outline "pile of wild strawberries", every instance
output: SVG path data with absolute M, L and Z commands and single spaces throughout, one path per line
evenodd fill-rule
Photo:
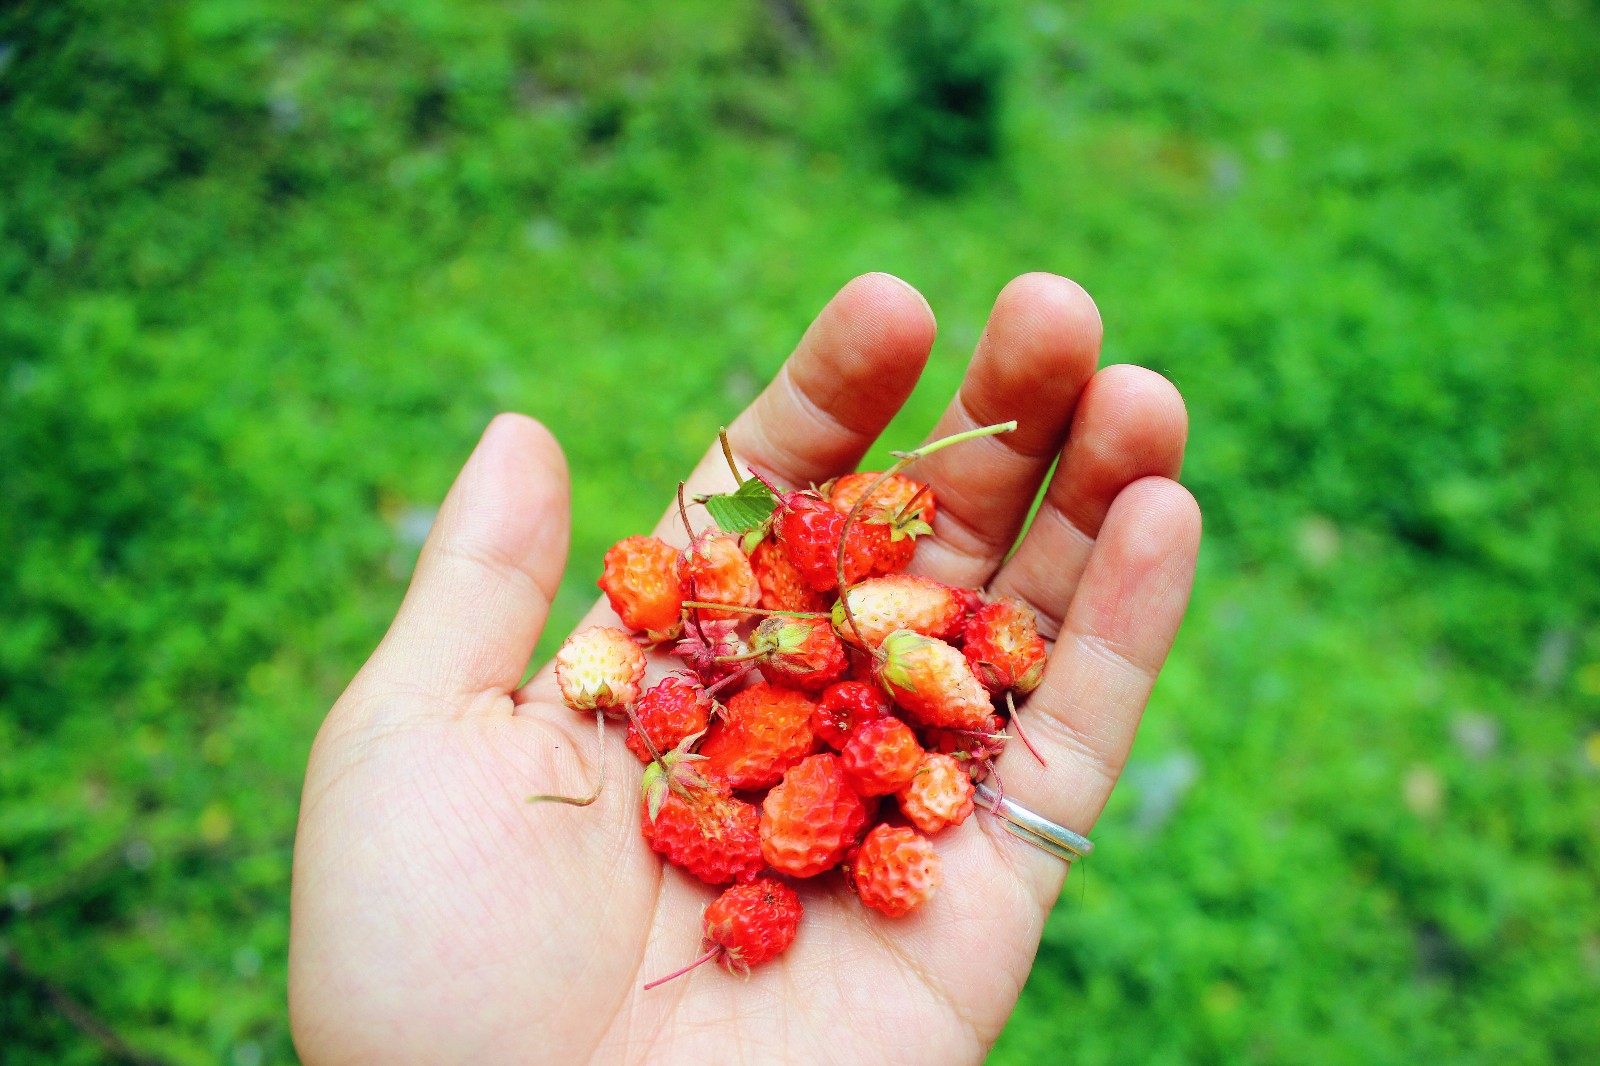
M 655 537 L 629 536 L 609 549 L 598 584 L 627 629 L 593 627 L 572 635 L 555 657 L 557 682 L 570 708 L 628 720 L 626 745 L 644 764 L 641 831 L 652 850 L 709 885 L 731 885 L 705 911 L 706 956 L 741 971 L 781 953 L 795 937 L 803 908 L 791 884 L 838 868 L 863 904 L 891 917 L 906 915 L 934 896 L 943 875 L 932 837 L 962 824 L 974 811 L 974 781 L 992 773 L 1019 695 L 1038 687 L 1047 654 L 1032 612 L 1017 600 L 994 599 L 903 572 L 913 559 L 918 536 L 930 532 L 937 504 L 929 488 L 893 470 L 847 474 L 816 489 L 783 492 L 763 480 L 746 480 L 736 493 L 698 498 L 724 527 L 701 532 L 681 551 Z M 683 668 L 645 689 L 646 648 L 661 646 L 682 660 Z

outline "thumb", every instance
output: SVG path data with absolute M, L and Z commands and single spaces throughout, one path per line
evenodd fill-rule
M 358 680 L 368 693 L 405 692 L 433 699 L 373 702 L 390 708 L 440 705 L 495 707 L 498 701 L 475 698 L 508 695 L 520 681 L 544 625 L 566 562 L 570 523 L 567 470 L 559 444 L 541 424 L 523 415 L 501 414 L 491 422 L 446 497 L 424 545 L 409 588 L 395 620 Z

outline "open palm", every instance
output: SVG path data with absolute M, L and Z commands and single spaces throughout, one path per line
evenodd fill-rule
M 706 969 L 646 993 L 641 985 L 698 955 L 701 911 L 716 891 L 662 864 L 640 838 L 637 764 L 610 726 L 610 785 L 589 808 L 524 803 L 530 792 L 584 792 L 593 781 L 599 751 L 590 720 L 563 707 L 546 668 L 518 689 L 565 565 L 569 519 L 565 467 L 557 443 L 531 419 L 503 415 L 490 426 L 447 498 L 392 629 L 327 717 L 310 757 L 295 855 L 290 968 L 291 1017 L 297 1046 L 308 1063 L 456 1063 L 631 1061 L 963 1062 L 980 1059 L 999 1033 L 1025 980 L 1067 866 L 1008 835 L 986 814 L 935 837 L 946 877 L 938 896 L 910 917 L 891 921 L 859 905 L 832 873 L 805 885 L 805 918 L 792 949 L 743 980 Z M 937 492 L 935 535 L 920 541 L 913 571 L 1025 600 L 1055 643 L 1044 682 L 1025 707 L 1025 724 L 1046 765 L 1015 744 L 999 762 L 1008 797 L 1087 834 L 1120 773 L 1147 697 L 1185 609 L 1200 532 L 1195 502 L 1176 482 L 1187 428 L 1182 401 L 1164 378 L 1133 366 L 1096 367 L 1101 325 L 1092 301 L 1072 282 L 1039 273 L 1014 280 L 1001 294 L 960 389 L 933 436 L 1015 418 L 1017 431 L 938 452 L 910 472 Z M 914 387 L 936 329 L 926 303 L 898 279 L 870 274 L 847 285 L 821 313 L 775 380 L 729 430 L 737 458 L 785 485 L 804 485 L 852 469 Z M 714 449 L 689 479 L 689 492 L 731 489 L 732 474 Z M 1037 491 L 1060 455 L 1040 510 L 1021 545 L 1010 551 Z M 681 546 L 687 539 L 673 511 L 655 533 Z M 583 624 L 617 624 L 603 600 Z

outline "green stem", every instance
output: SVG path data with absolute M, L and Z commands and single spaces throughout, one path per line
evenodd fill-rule
M 826 618 L 830 616 L 823 612 L 807 612 L 767 609 L 689 600 L 684 600 L 682 607 L 694 609 L 708 609 L 767 616 L 776 616 L 806 618 Z

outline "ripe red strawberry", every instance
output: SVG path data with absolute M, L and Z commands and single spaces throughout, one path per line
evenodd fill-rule
M 960 630 L 966 605 L 960 591 L 925 577 L 901 574 L 868 579 L 850 588 L 833 608 L 832 620 L 841 637 L 861 646 L 877 648 L 891 632 L 907 630 L 944 640 Z M 856 639 L 843 608 L 846 599 L 861 637 Z
M 605 555 L 603 572 L 597 584 L 606 595 L 611 606 L 628 629 L 645 634 L 653 640 L 667 639 L 677 632 L 681 623 L 682 599 L 677 569 L 680 552 L 656 537 L 630 536 L 618 542 Z
M 706 778 L 693 769 L 698 756 L 690 755 L 681 746 L 647 766 L 643 780 L 644 808 L 641 823 L 642 832 L 650 847 L 669 861 L 710 885 L 752 880 L 764 867 L 759 841 L 759 814 L 754 806 L 733 796 L 726 783 Z
M 855 858 L 852 881 L 856 892 L 864 904 L 892 917 L 899 917 L 921 905 L 933 896 L 942 882 L 941 862 L 930 841 L 911 828 L 880 825 L 867 834 Z
M 782 547 L 771 539 L 762 539 L 750 554 L 751 565 L 761 591 L 759 604 L 763 609 L 808 612 L 826 611 L 828 605 L 826 596 L 810 587 Z
M 681 556 L 678 570 L 682 599 L 741 607 L 755 606 L 759 599 L 760 591 L 748 559 L 742 549 L 738 538 L 733 536 L 703 535 L 695 540 Z M 743 617 L 739 612 L 703 608 L 698 614 L 705 620 L 735 619 Z
M 731 886 L 708 905 L 703 917 L 704 940 L 713 946 L 706 953 L 687 966 L 645 985 L 648 990 L 673 979 L 712 959 L 718 959 L 729 972 L 746 974 L 751 967 L 774 958 L 788 948 L 796 936 L 803 911 L 799 896 L 787 885 L 768 876 L 749 883 Z
M 886 657 L 876 665 L 877 675 L 893 700 L 925 726 L 979 729 L 993 712 L 989 694 L 973 673 L 966 659 L 959 651 L 943 641 L 902 629 L 889 635 L 880 646 Z
M 749 641 L 750 653 L 758 658 L 763 675 L 773 684 L 796 688 L 809 693 L 818 693 L 846 675 L 850 665 L 843 644 L 825 619 L 775 616 L 765 619 L 757 626 Z
M 701 685 L 691 678 L 673 674 L 644 692 L 637 702 L 635 713 L 628 726 L 626 745 L 642 762 L 649 763 L 653 757 L 638 730 L 642 726 L 658 754 L 672 751 L 686 738 L 704 731 L 708 726 L 712 703 Z
M 854 731 L 865 723 L 882 718 L 890 713 L 890 703 L 876 686 L 858 681 L 843 681 L 831 686 L 824 692 L 812 718 L 813 729 L 816 735 L 836 751 L 842 751 Z
M 1032 610 L 1017 600 L 1006 597 L 984 605 L 966 621 L 963 653 L 971 664 L 977 677 L 992 693 L 1002 693 L 1009 689 L 1021 693 L 1033 692 L 1041 681 L 1046 661 L 1046 647 L 1037 630 L 1037 618 Z
M 722 717 L 713 722 L 698 750 L 705 758 L 701 771 L 727 781 L 733 788 L 756 790 L 776 784 L 787 769 L 811 753 L 815 744 L 810 720 L 815 704 L 801 692 L 777 688 L 759 682 L 728 699 Z
M 862 796 L 880 796 L 896 792 L 910 782 L 918 767 L 923 751 L 911 729 L 897 718 L 885 717 L 863 724 L 851 736 L 840 757 L 842 767 L 853 788 Z
M 760 825 L 762 855 L 774 870 L 796 877 L 812 877 L 836 866 L 865 827 L 870 816 L 868 806 L 848 783 L 838 759 L 829 753 L 810 756 L 788 770 L 763 801 Z
M 569 637 L 557 652 L 555 659 L 555 677 L 566 704 L 574 710 L 615 712 L 639 698 L 639 687 L 645 671 L 645 655 L 626 631 L 612 627 L 590 627 Z
M 937 509 L 932 490 L 900 474 L 894 474 L 876 490 L 861 510 L 857 520 L 866 547 L 873 559 L 872 573 L 882 575 L 899 572 L 909 564 L 913 556 L 917 537 L 931 532 Z M 858 472 L 840 477 L 828 488 L 828 501 L 835 510 L 848 515 L 871 485 L 881 475 L 876 472 Z
M 845 537 L 846 518 L 813 493 L 794 492 L 780 495 L 774 515 L 774 527 L 778 542 L 808 586 L 818 592 L 828 592 L 838 587 L 838 556 L 841 542 Z M 846 549 L 845 584 L 853 584 L 872 571 L 873 559 L 860 534 L 852 527 Z
M 899 804 L 907 819 L 924 832 L 933 833 L 949 825 L 960 825 L 974 810 L 972 779 L 960 762 L 952 756 L 931 752 L 924 755 L 910 782 L 897 793 Z

